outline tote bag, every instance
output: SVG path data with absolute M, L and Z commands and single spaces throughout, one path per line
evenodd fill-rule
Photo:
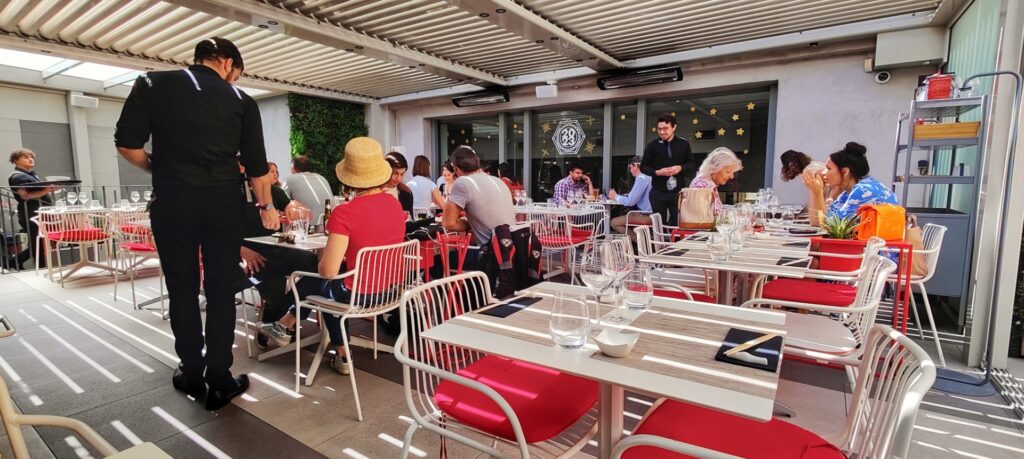
M 709 188 L 686 188 L 680 191 L 678 199 L 679 213 L 679 218 L 678 227 L 688 229 L 709 229 L 714 227 L 715 221 L 714 207 L 716 190 Z

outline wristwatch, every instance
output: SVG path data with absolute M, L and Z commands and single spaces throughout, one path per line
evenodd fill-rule
M 255 206 L 256 207 L 262 211 L 263 210 L 271 210 L 275 209 L 275 208 L 272 202 L 267 202 L 269 203 L 263 204 L 256 203 Z

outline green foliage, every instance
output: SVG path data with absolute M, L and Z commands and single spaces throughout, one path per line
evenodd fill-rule
M 310 159 L 312 166 L 311 170 L 325 177 L 335 191 L 340 185 L 335 173 L 335 166 L 344 157 L 344 146 L 351 138 L 368 135 L 368 129 L 365 123 L 364 106 L 357 104 L 290 93 L 288 99 L 291 122 L 290 143 L 292 156 L 305 155 Z
M 822 222 L 820 227 L 827 232 L 827 237 L 835 239 L 853 239 L 853 231 L 859 223 L 859 217 L 853 216 L 846 218 L 842 218 L 836 215 L 831 215 L 827 216 L 822 212 L 819 211 L 819 221 Z

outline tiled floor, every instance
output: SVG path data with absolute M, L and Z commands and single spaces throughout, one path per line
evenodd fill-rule
M 0 341 L 0 370 L 18 408 L 24 412 L 70 416 L 88 423 L 119 449 L 141 441 L 152 441 L 176 458 L 218 457 L 397 457 L 408 425 L 399 364 L 387 353 L 374 360 L 369 350 L 356 349 L 354 359 L 364 421 L 357 422 L 350 381 L 324 366 L 312 385 L 295 394 L 293 353 L 261 362 L 247 358 L 241 331 L 237 333 L 234 372 L 251 374 L 252 386 L 245 397 L 213 414 L 173 390 L 168 383 L 175 360 L 169 324 L 152 311 L 133 311 L 129 302 L 114 298 L 109 276 L 70 282 L 64 289 L 33 273 L 0 275 L 0 312 L 16 322 L 18 335 Z M 914 432 L 912 458 L 959 457 L 1024 457 L 1024 422 L 1015 418 L 1000 398 L 977 400 L 933 392 L 927 396 Z M 786 362 L 777 399 L 799 413 L 792 422 L 822 434 L 837 432 L 845 419 L 848 391 L 843 373 L 808 365 Z M 34 457 L 87 457 L 90 453 L 65 431 L 42 428 L 25 430 Z M 437 436 L 420 431 L 414 438 L 414 457 L 438 457 L 441 446 Z M 630 394 L 626 404 L 625 429 L 631 430 L 651 399 Z M 140 300 L 158 295 L 155 276 L 137 282 Z M 448 457 L 459 458 L 480 456 L 466 447 L 448 442 Z M 11 455 L 4 435 L 0 432 L 0 455 Z M 955 361 L 957 348 L 947 349 L 947 361 Z M 303 350 L 303 372 L 313 354 Z M 119 296 L 128 297 L 127 283 L 120 285 Z M 595 452 L 592 445 L 581 456 Z

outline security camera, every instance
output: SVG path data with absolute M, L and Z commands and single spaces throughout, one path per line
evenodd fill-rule
M 891 80 L 891 76 L 890 72 L 886 71 L 883 71 L 876 73 L 874 78 L 876 83 L 881 84 L 886 84 Z

